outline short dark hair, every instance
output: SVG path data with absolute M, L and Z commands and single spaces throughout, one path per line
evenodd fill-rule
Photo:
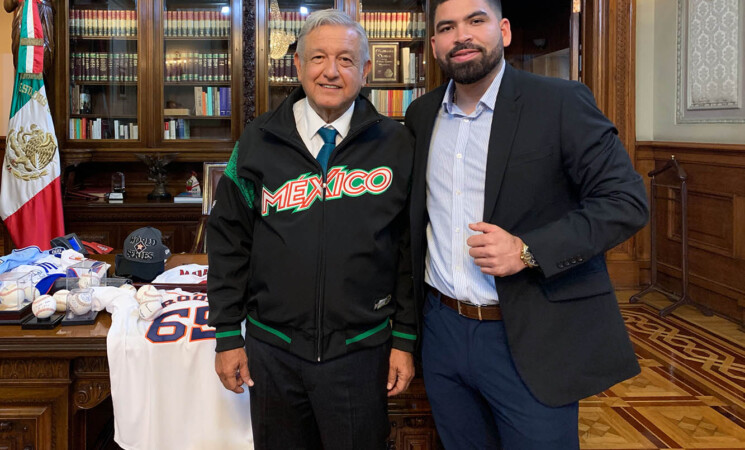
M 449 0 L 432 0 L 430 4 L 430 22 L 434 28 L 435 25 L 435 14 L 437 9 L 440 5 Z M 502 7 L 501 0 L 485 0 L 492 8 L 500 19 L 502 18 Z

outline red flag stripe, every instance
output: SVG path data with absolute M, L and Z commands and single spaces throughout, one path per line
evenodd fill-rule
M 32 7 L 30 11 L 33 16 L 33 28 L 35 38 L 43 38 L 43 32 L 39 14 L 38 11 L 38 0 L 33 0 Z
M 44 50 L 43 46 L 34 46 L 33 67 L 33 73 L 42 73 L 43 69 L 43 54 Z
M 16 248 L 22 248 L 32 245 L 38 245 L 43 251 L 50 248 L 50 238 L 65 235 L 64 226 L 63 211 L 61 201 L 61 191 L 60 178 L 57 177 L 32 198 L 24 204 L 14 213 L 5 220 L 5 224 Z

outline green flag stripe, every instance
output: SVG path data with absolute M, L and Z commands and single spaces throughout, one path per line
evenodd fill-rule
M 21 73 L 26 71 L 26 67 L 27 53 L 29 50 L 29 46 L 19 46 L 18 53 L 17 72 Z
M 20 74 L 16 73 L 15 86 L 11 103 L 10 118 L 12 119 L 31 99 L 34 93 L 40 90 L 43 85 L 43 79 L 25 79 L 20 77 Z
M 30 12 L 30 7 L 33 3 L 33 1 L 25 1 L 21 19 L 21 25 L 20 38 L 24 38 L 28 37 L 28 29 L 27 27 L 28 15 Z

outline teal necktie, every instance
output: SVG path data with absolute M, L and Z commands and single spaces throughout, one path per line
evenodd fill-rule
M 324 175 L 327 171 L 327 168 L 329 157 L 336 144 L 335 143 L 335 139 L 337 132 L 335 129 L 322 127 L 317 131 L 323 140 L 324 144 L 321 148 L 316 158 L 322 167 Z

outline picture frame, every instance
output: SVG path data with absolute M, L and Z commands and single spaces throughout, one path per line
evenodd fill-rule
M 202 195 L 202 214 L 198 223 L 194 241 L 190 253 L 193 254 L 206 253 L 206 226 L 208 217 L 214 204 L 216 191 L 218 184 L 224 173 L 228 163 L 203 162 L 203 177 L 204 181 Z
M 203 162 L 203 171 L 204 183 L 202 209 L 202 215 L 209 215 L 211 211 L 214 201 L 217 186 L 220 179 L 224 174 L 227 164 L 223 162 Z
M 399 44 L 394 42 L 387 43 L 374 43 L 370 45 L 372 66 L 370 77 L 371 83 L 382 82 L 399 82 L 398 76 Z

